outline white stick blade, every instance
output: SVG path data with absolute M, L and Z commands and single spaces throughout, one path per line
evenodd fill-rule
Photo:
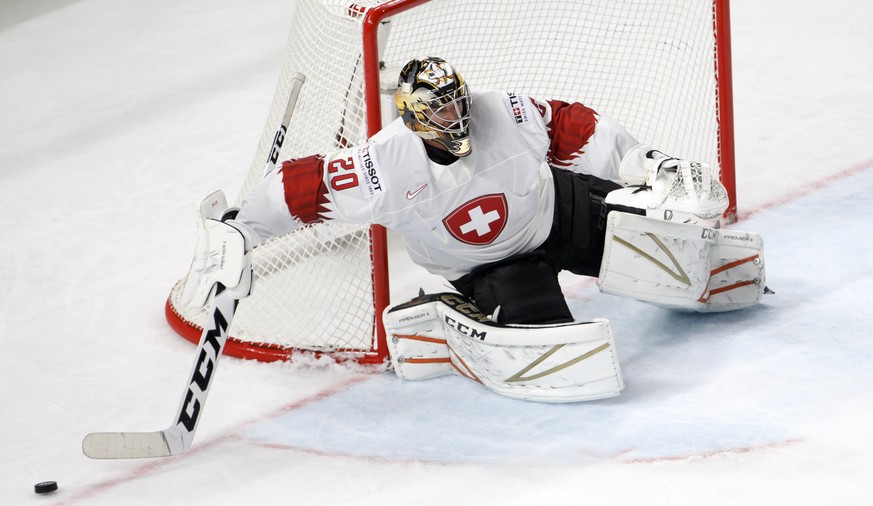
M 82 442 L 83 453 L 87 456 L 94 459 L 120 459 L 158 457 L 164 457 L 173 455 L 162 431 L 155 432 L 101 432 L 88 434 Z

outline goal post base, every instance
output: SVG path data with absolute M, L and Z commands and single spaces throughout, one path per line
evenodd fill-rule
M 382 366 L 387 366 L 388 360 L 387 355 L 377 353 L 354 350 L 342 350 L 320 351 L 306 350 L 288 346 L 284 346 L 273 343 L 264 343 L 242 340 L 229 335 L 222 354 L 241 359 L 256 360 L 262 362 L 293 361 L 300 359 L 318 360 L 326 356 L 336 362 L 354 362 L 361 365 Z M 172 298 L 168 298 L 165 304 L 165 317 L 171 328 L 181 337 L 195 345 L 199 342 L 202 331 L 202 326 L 186 320 L 174 309 Z

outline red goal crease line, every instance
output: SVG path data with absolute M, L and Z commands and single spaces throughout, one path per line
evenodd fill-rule
M 797 200 L 810 194 L 815 190 L 822 189 L 833 185 L 845 179 L 862 173 L 873 168 L 873 158 L 870 158 L 843 169 L 819 179 L 806 184 L 803 188 L 790 192 L 778 198 L 745 212 L 740 212 L 738 216 L 738 221 L 748 219 L 766 210 L 773 209 Z
M 55 504 L 57 506 L 64 505 L 81 504 L 102 493 L 117 487 L 159 472 L 169 466 L 177 466 L 179 461 L 209 450 L 226 442 L 236 440 L 240 438 L 239 434 L 255 425 L 282 417 L 291 411 L 298 410 L 317 402 L 345 391 L 354 386 L 378 377 L 370 374 L 362 374 L 293 402 L 286 404 L 263 415 L 243 421 L 205 441 L 201 442 L 184 452 L 169 459 L 151 460 L 140 466 L 131 469 L 126 473 L 118 477 L 87 485 L 78 493 Z

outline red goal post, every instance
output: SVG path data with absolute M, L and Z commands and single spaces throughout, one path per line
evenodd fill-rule
M 241 187 L 238 202 L 261 179 L 263 164 L 288 97 L 294 72 L 306 75 L 280 156 L 282 160 L 317 153 L 326 153 L 364 142 L 394 116 L 390 92 L 400 68 L 409 58 L 425 55 L 443 56 L 461 71 L 471 87 L 502 89 L 537 97 L 579 101 L 620 121 L 637 139 L 675 156 L 713 163 L 731 198 L 725 220 L 734 222 L 736 210 L 728 0 L 383 0 L 297 0 L 273 102 L 254 159 Z M 389 303 L 386 233 L 381 227 L 357 227 L 322 223 L 267 242 L 254 250 L 254 294 L 241 302 L 232 326 L 225 354 L 264 361 L 285 360 L 303 352 L 362 363 L 385 363 L 387 354 L 380 313 Z M 166 317 L 178 334 L 196 343 L 207 309 L 192 311 L 179 305 L 180 282 L 172 291 L 166 305 Z

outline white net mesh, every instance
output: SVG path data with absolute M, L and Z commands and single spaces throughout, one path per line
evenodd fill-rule
M 570 101 L 577 100 L 620 121 L 638 139 L 674 156 L 708 162 L 718 171 L 718 131 L 713 3 L 705 0 L 560 0 L 531 2 L 527 0 L 436 0 L 393 17 L 380 31 L 389 34 L 382 57 L 388 68 L 398 68 L 410 58 L 429 54 L 445 58 L 464 75 L 471 88 L 490 88 Z M 314 226 L 259 246 L 255 251 L 255 292 L 241 304 L 230 331 L 239 340 L 318 350 L 370 349 L 374 342 L 374 317 L 369 229 L 332 224 Z M 366 141 L 361 48 L 363 17 L 358 13 L 385 2 L 361 0 L 350 10 L 348 1 L 297 0 L 288 45 L 271 109 L 254 160 L 239 193 L 242 198 L 262 177 L 263 167 L 291 87 L 291 75 L 298 71 L 306 76 L 279 160 L 329 151 Z M 183 313 L 175 302 L 178 288 L 169 301 L 183 320 L 199 325 L 206 312 Z
M 618 120 L 639 140 L 675 156 L 717 164 L 717 128 L 713 17 L 713 4 L 704 0 L 653 1 L 649 0 L 549 1 L 436 1 L 394 17 L 385 59 L 388 63 L 402 63 L 413 57 L 432 53 L 450 61 L 464 76 L 471 88 L 502 89 L 539 97 L 578 101 Z

